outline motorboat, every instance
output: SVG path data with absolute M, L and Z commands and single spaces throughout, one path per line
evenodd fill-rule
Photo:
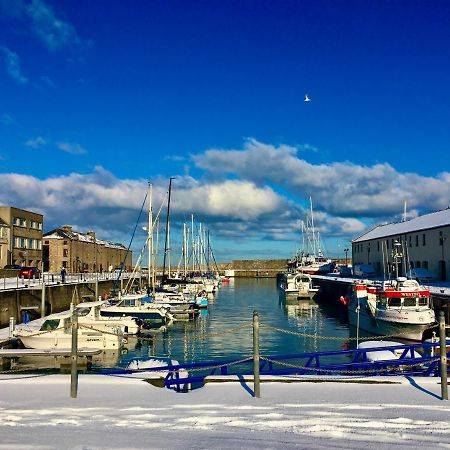
M 133 335 L 138 334 L 140 330 L 140 326 L 134 318 L 129 316 L 105 316 L 101 314 L 102 309 L 109 303 L 106 301 L 99 301 L 95 302 L 83 302 L 75 306 L 77 312 L 79 324 L 85 328 L 89 328 L 104 331 L 110 331 L 111 328 L 120 327 L 125 335 Z
M 40 324 L 29 323 L 20 325 L 14 330 L 13 335 L 21 340 L 23 344 L 26 348 L 39 349 L 70 349 L 72 345 L 72 312 L 67 311 L 47 316 L 44 321 Z M 108 330 L 92 329 L 81 321 L 78 326 L 78 349 L 100 349 L 109 350 L 121 348 L 125 341 L 121 327 L 112 327 Z
M 150 326 L 161 326 L 173 320 L 173 316 L 164 305 L 156 305 L 151 297 L 146 296 L 146 294 L 138 293 L 133 294 L 127 294 L 120 296 L 118 302 L 113 305 L 103 306 L 100 310 L 100 315 L 104 317 L 119 317 L 126 316 L 138 319 L 138 322 L 145 327 Z
M 422 341 L 424 331 L 435 325 L 435 316 L 430 297 L 430 292 L 424 288 L 415 280 L 409 280 L 404 277 L 400 277 L 395 280 L 378 282 L 370 285 L 360 282 L 355 283 L 352 294 L 343 300 L 348 307 L 348 316 L 350 325 L 376 335 L 398 337 L 409 340 Z
M 405 344 L 395 341 L 375 340 L 368 340 L 358 344 L 358 349 L 366 350 L 366 357 L 369 362 L 396 360 L 400 359 L 400 357 L 409 358 L 422 358 L 422 355 L 416 351 L 409 348 L 404 356 L 405 349 L 400 347 Z
M 281 283 L 281 287 L 286 294 L 296 294 L 298 298 L 311 298 L 317 293 L 318 289 L 314 287 L 311 276 L 305 273 L 301 272 L 295 273 L 287 273 L 284 278 L 283 282 Z

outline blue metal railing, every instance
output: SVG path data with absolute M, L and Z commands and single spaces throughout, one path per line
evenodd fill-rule
M 439 342 L 433 343 L 405 344 L 382 347 L 370 348 L 282 355 L 267 357 L 261 356 L 260 375 L 339 375 L 372 376 L 376 375 L 399 376 L 409 375 L 420 376 L 440 376 L 439 356 L 432 356 L 432 349 L 439 346 Z M 186 390 L 188 385 L 202 384 L 207 376 L 216 375 L 252 375 L 253 359 L 249 357 L 238 361 L 234 360 L 222 360 L 194 363 L 173 364 L 168 360 L 167 365 L 142 369 L 102 369 L 102 373 L 113 375 L 122 375 L 146 372 L 167 373 L 164 377 L 164 386 L 170 388 L 174 388 L 178 391 Z M 387 350 L 399 350 L 400 356 L 395 359 L 372 361 L 368 359 L 368 354 Z M 422 351 L 422 356 L 417 357 L 418 350 Z M 450 357 L 450 351 L 447 356 Z

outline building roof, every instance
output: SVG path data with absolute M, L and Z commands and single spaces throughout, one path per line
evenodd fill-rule
M 354 243 L 403 234 L 426 230 L 450 225 L 450 208 L 421 216 L 407 221 L 380 225 L 370 230 L 352 241 Z
M 126 248 L 124 245 L 103 240 L 96 239 L 95 237 L 90 234 L 77 232 L 70 230 L 62 228 L 57 228 L 46 233 L 42 236 L 46 239 L 62 239 L 73 240 L 90 243 L 94 243 L 98 245 L 104 245 L 105 247 L 126 250 Z

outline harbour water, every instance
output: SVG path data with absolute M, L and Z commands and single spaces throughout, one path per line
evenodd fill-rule
M 157 333 L 150 340 L 131 338 L 128 343 L 126 353 L 120 356 L 118 363 L 122 367 L 135 358 L 144 359 L 150 357 L 166 357 L 187 363 L 225 359 L 239 359 L 252 355 L 252 318 L 254 309 L 258 311 L 261 325 L 260 334 L 260 353 L 267 356 L 318 351 L 339 350 L 348 345 L 349 329 L 346 318 L 335 304 L 330 305 L 325 298 L 319 301 L 309 300 L 298 300 L 294 297 L 285 297 L 277 287 L 275 278 L 236 278 L 221 287 L 215 296 L 210 299 L 209 307 L 194 321 L 174 323 L 165 333 Z
M 177 322 L 163 330 L 156 331 L 147 337 L 128 337 L 128 341 L 123 351 L 111 351 L 94 357 L 92 370 L 117 367 L 124 368 L 132 361 L 145 361 L 151 358 L 162 359 L 168 358 L 183 363 L 191 363 L 222 360 L 240 360 L 252 354 L 252 318 L 254 309 L 258 311 L 260 320 L 260 353 L 265 356 L 284 355 L 308 352 L 341 350 L 349 345 L 349 328 L 346 316 L 337 305 L 324 298 L 315 300 L 297 300 L 295 296 L 287 297 L 278 289 L 275 278 L 237 278 L 231 280 L 229 284 L 223 284 L 214 297 L 210 297 L 208 309 L 202 310 L 200 316 L 193 321 Z M 49 369 L 58 368 L 60 363 L 53 358 L 21 358 L 14 363 L 16 370 L 41 368 Z

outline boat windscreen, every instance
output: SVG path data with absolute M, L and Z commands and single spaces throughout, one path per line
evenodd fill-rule
M 47 319 L 42 325 L 40 329 L 42 331 L 49 331 L 57 329 L 59 325 L 60 320 L 58 319 Z

